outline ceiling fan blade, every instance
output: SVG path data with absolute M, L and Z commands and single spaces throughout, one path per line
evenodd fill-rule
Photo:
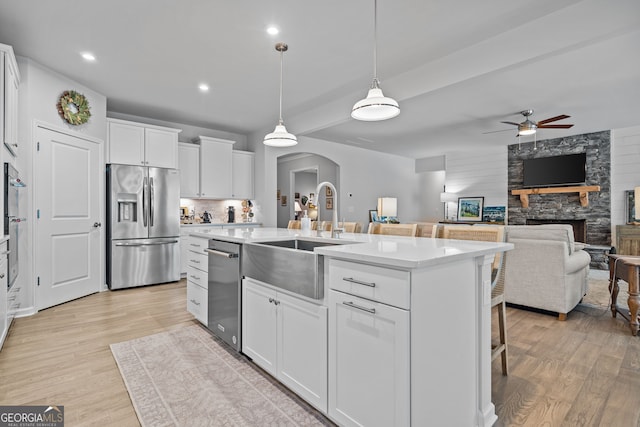
M 484 132 L 481 134 L 489 134 L 503 132 L 509 131 L 513 131 L 513 129 L 505 129 L 501 130 L 498 130 L 494 131 Z
M 567 115 L 562 114 L 564 115 L 561 115 L 546 119 L 538 122 L 537 125 L 539 127 L 544 124 L 560 120 L 565 119 L 571 117 Z
M 538 125 L 538 128 L 561 129 L 567 129 L 572 127 L 574 125 L 572 124 L 557 124 L 555 125 Z
M 507 121 L 503 121 L 500 123 L 508 124 L 512 125 L 519 126 L 519 123 L 511 122 Z

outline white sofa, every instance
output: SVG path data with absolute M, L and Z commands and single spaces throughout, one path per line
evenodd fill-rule
M 583 249 L 584 245 L 574 241 L 574 235 L 572 225 L 558 224 L 547 225 L 514 225 L 505 227 L 505 241 L 515 244 L 514 250 L 507 252 L 505 258 L 505 299 L 507 303 L 540 309 L 557 313 L 560 320 L 565 320 L 567 315 L 579 302 L 587 292 L 590 255 Z

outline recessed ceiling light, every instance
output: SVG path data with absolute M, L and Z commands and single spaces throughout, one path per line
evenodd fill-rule
M 201 92 L 208 92 L 209 90 L 209 86 L 207 84 L 201 83 L 198 87 Z
M 274 26 L 271 26 L 267 28 L 267 33 L 271 35 L 275 35 L 279 34 L 279 30 L 278 28 Z
M 96 58 L 93 54 L 88 52 L 85 52 L 80 55 L 87 61 L 88 61 L 92 62 L 96 60 Z

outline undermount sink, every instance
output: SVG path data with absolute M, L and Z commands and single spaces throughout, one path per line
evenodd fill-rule
M 242 275 L 267 283 L 273 286 L 315 299 L 322 299 L 324 294 L 323 275 L 324 270 L 323 263 L 323 257 L 313 253 L 315 247 L 355 243 L 351 241 L 328 241 L 296 239 L 289 240 L 247 243 L 243 245 L 242 262 Z
M 293 249 L 301 250 L 306 251 L 313 251 L 317 247 L 336 245 L 348 243 L 352 242 L 331 242 L 310 240 L 294 239 L 291 240 L 274 241 L 266 242 L 262 242 L 257 244 Z

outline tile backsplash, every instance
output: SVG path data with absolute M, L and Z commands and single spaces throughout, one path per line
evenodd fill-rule
M 228 207 L 233 206 L 235 210 L 235 223 L 247 222 L 242 219 L 242 200 L 218 200 L 196 199 L 180 199 L 180 206 L 188 209 L 189 215 L 194 217 L 186 219 L 181 216 L 181 220 L 183 223 L 190 222 L 196 223 L 203 222 L 202 220 L 205 210 L 212 216 L 211 223 L 228 223 Z

